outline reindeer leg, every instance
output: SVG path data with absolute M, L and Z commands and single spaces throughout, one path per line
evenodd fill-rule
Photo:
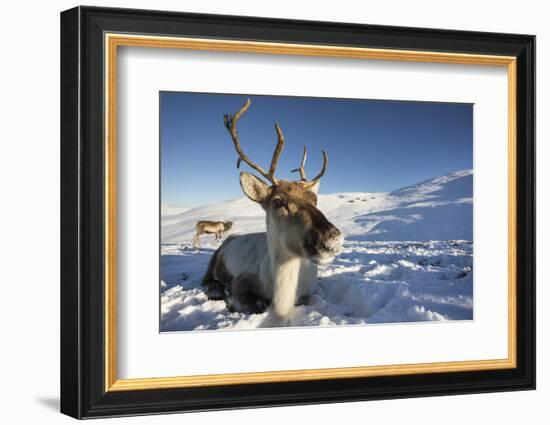
M 209 281 L 203 281 L 201 285 L 202 285 L 207 296 L 209 300 L 226 300 L 226 286 L 222 283 L 218 281 L 211 280 Z
M 307 305 L 309 304 L 311 297 L 309 294 L 305 294 L 307 295 L 302 295 L 302 296 L 298 298 L 297 303 L 295 304 L 296 306 Z
M 266 300 L 257 294 L 258 283 L 252 275 L 246 274 L 237 276 L 233 281 L 231 287 L 231 297 L 226 301 L 229 310 L 235 313 L 235 311 L 244 313 L 255 314 L 263 313 L 270 303 L 268 300 Z

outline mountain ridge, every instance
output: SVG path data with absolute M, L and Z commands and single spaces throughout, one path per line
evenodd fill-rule
M 473 236 L 473 170 L 466 169 L 431 178 L 390 192 L 347 192 L 318 195 L 318 206 L 328 219 L 341 229 L 348 240 L 367 241 L 371 240 L 390 241 L 415 240 L 419 241 L 460 239 L 471 240 Z M 162 243 L 176 243 L 189 242 L 194 237 L 196 220 L 230 220 L 234 222 L 232 233 L 245 233 L 265 231 L 265 214 L 262 207 L 243 197 L 214 204 L 196 207 L 175 215 L 162 215 L 161 231 L 162 235 Z

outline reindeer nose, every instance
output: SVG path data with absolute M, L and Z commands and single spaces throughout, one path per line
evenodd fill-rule
M 336 255 L 341 251 L 343 240 L 342 234 L 340 230 L 333 225 L 323 240 L 323 248 L 327 251 Z

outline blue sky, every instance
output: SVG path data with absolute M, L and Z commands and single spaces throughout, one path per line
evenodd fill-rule
M 289 171 L 299 166 L 304 145 L 308 146 L 307 174 L 310 179 L 320 171 L 322 160 L 321 149 L 325 150 L 329 157 L 328 169 L 321 182 L 320 193 L 391 191 L 441 174 L 473 167 L 473 106 L 469 104 L 341 99 L 302 97 L 237 95 L 177 92 L 160 92 L 161 181 L 161 202 L 170 205 L 192 207 L 217 202 L 242 196 L 236 165 L 237 155 L 229 135 L 223 124 L 223 114 L 236 112 L 249 97 L 252 103 L 248 111 L 240 120 L 238 126 L 242 149 L 251 159 L 267 170 L 277 140 L 273 123 L 278 122 L 284 133 L 286 143 L 276 174 L 279 178 L 296 179 L 298 175 Z M 251 170 L 243 163 L 240 170 Z

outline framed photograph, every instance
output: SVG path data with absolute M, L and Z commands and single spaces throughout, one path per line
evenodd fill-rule
M 81 418 L 532 389 L 535 385 L 535 78 L 535 36 L 119 9 L 79 7 L 61 13 L 61 190 L 62 194 L 61 369 L 61 412 Z

